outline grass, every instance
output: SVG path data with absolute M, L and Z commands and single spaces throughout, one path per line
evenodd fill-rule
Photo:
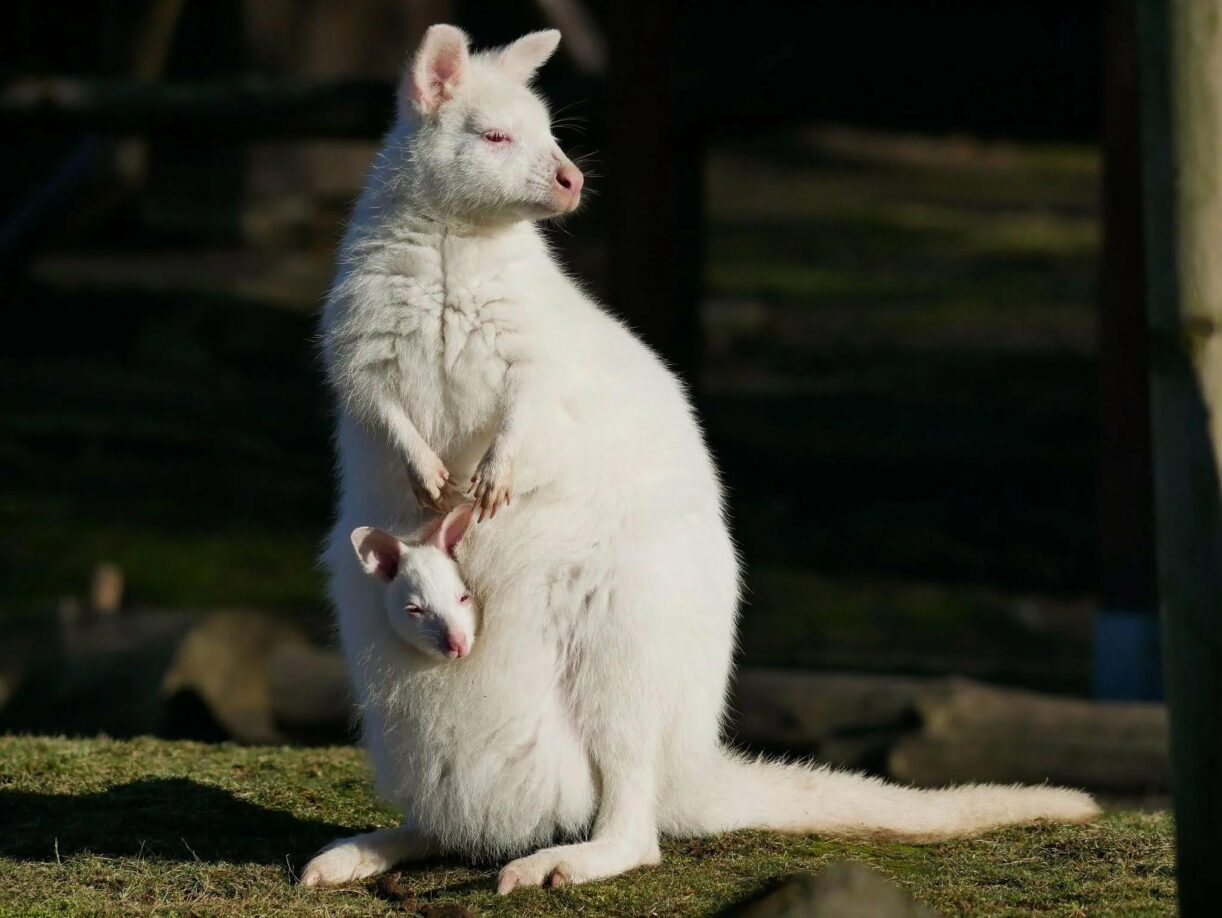
M 332 891 L 303 890 L 292 879 L 313 850 L 338 835 L 393 823 L 395 815 L 371 799 L 360 754 L 352 748 L 289 749 L 135 740 L 0 737 L 0 915 L 208 914 L 213 915 L 378 915 L 404 911 L 372 882 Z M 443 862 L 405 871 L 399 886 L 417 911 L 447 903 L 464 906 L 476 915 L 708 915 L 790 873 L 817 869 L 839 858 L 870 864 L 926 903 L 949 914 L 1143 915 L 1173 913 L 1172 823 L 1166 814 L 1113 813 L 1092 826 L 1023 828 L 995 833 L 983 838 L 925 847 L 849 844 L 752 832 L 665 844 L 663 866 L 601 883 L 554 891 L 530 890 L 500 900 L 491 893 L 496 867 Z

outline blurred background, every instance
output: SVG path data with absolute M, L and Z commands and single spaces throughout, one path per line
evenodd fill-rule
M 614 3 L 607 0 L 136 0 L 62 5 L 13 0 L 0 41 L 0 264 L 4 310 L 0 387 L 0 730 L 163 735 L 258 742 L 343 740 L 348 717 L 316 555 L 332 508 L 330 420 L 314 335 L 344 220 L 393 111 L 393 84 L 427 24 L 456 22 L 483 48 L 553 25 L 566 39 L 538 81 L 557 117 L 557 135 L 595 190 L 578 218 L 547 230 L 573 269 L 690 381 L 724 477 L 750 589 L 742 629 L 736 734 L 751 746 L 791 749 L 929 784 L 962 777 L 1061 781 L 1134 798 L 1166 791 L 1165 728 L 1159 685 L 1147 416 L 1135 55 L 1130 3 L 900 0 Z

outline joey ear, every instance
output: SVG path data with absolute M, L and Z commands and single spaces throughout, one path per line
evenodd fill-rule
M 533 77 L 535 73 L 554 53 L 561 39 L 560 30 L 550 29 L 527 34 L 508 46 L 500 53 L 498 61 L 502 70 L 510 77 L 527 84 Z
M 384 581 L 389 581 L 397 575 L 404 547 L 397 538 L 381 530 L 370 527 L 361 527 L 352 531 L 351 540 L 357 555 L 366 573 L 373 575 Z
M 412 104 L 422 114 L 432 114 L 446 101 L 452 97 L 456 88 L 463 78 L 469 62 L 468 37 L 461 29 L 445 24 L 436 24 L 428 29 L 415 56 L 400 92 L 400 107 Z
M 471 521 L 474 508 L 473 503 L 464 503 L 449 512 L 437 522 L 435 526 L 428 534 L 426 538 L 426 543 L 440 549 L 453 559 L 455 548 L 465 533 Z

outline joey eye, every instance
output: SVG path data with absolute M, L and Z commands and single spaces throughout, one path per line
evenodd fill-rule
M 423 609 L 418 605 L 414 603 L 410 603 L 405 606 L 405 611 L 410 615 L 414 617 L 421 617 L 423 614 Z
M 461 605 L 470 602 L 471 598 L 470 593 L 465 592 L 459 597 L 458 601 Z
M 509 143 L 511 139 L 507 133 L 497 130 L 490 130 L 482 133 L 482 139 L 493 144 L 502 144 Z

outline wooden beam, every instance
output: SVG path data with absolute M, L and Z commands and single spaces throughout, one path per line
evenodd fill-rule
M 194 138 L 210 141 L 316 137 L 323 138 L 374 138 L 382 135 L 393 118 L 393 87 L 387 79 L 318 82 L 250 80 L 168 84 L 59 78 L 29 80 L 10 85 L 0 96 L 0 130 L 14 137 L 30 132 L 77 135 L 83 133 Z
M 1139 0 L 1147 270 L 1159 571 L 1175 797 L 1180 914 L 1188 916 L 1216 914 L 1215 876 L 1217 851 L 1222 849 L 1222 493 L 1219 488 L 1220 430 L 1222 426 L 1222 204 L 1222 20 L 1215 3 L 1194 0 Z
M 611 305 L 687 380 L 694 380 L 699 349 L 698 306 L 703 258 L 703 142 L 699 126 L 686 118 L 678 105 L 673 73 L 679 12 L 669 3 L 627 4 L 609 4 L 607 18 L 610 55 L 607 120 L 608 172 L 607 210 L 610 216 Z
M 1096 698 L 1137 700 L 1161 698 L 1160 648 L 1156 585 L 1145 299 L 1136 10 L 1132 0 L 1107 0 L 1104 8 L 1102 70 L 1103 100 L 1103 151 L 1102 190 L 1103 238 L 1097 319 L 1099 405 L 1098 478 L 1098 608 L 1095 624 L 1093 682 Z

